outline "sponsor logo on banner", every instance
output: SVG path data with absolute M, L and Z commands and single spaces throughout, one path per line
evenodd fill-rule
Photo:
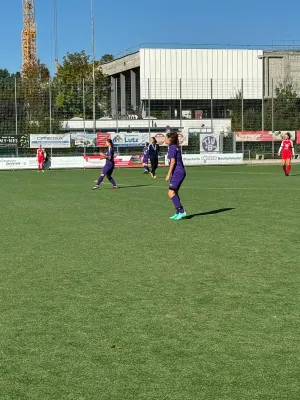
M 110 133 L 103 133 L 99 132 L 97 133 L 96 142 L 96 146 L 99 147 L 106 147 L 106 141 L 112 138 Z
M 188 166 L 205 165 L 216 165 L 243 164 L 243 154 L 241 153 L 224 154 L 212 153 L 205 154 L 184 154 L 182 155 L 184 165 Z M 166 164 L 170 163 L 166 155 Z
M 219 150 L 220 135 L 218 134 L 200 134 L 201 152 L 205 152 L 209 153 L 214 152 L 218 152 Z
M 48 134 L 44 135 L 31 134 L 30 137 L 30 148 L 37 148 L 41 145 L 46 148 L 70 148 L 70 134 L 65 134 L 61 135 L 57 134 L 49 135 Z
M 265 142 L 282 141 L 285 133 L 290 133 L 291 135 L 291 140 L 295 140 L 295 131 L 274 131 L 276 132 L 268 131 L 243 131 L 241 132 L 236 132 L 236 141 L 239 142 Z
M 5 136 L 0 136 L 0 146 L 7 147 L 14 147 L 18 145 L 18 140 L 16 136 L 13 136 L 7 135 Z
M 141 133 L 137 132 L 127 133 L 122 132 L 118 133 L 112 133 L 111 135 L 111 139 L 116 147 L 140 147 L 144 145 L 148 140 L 148 133 Z

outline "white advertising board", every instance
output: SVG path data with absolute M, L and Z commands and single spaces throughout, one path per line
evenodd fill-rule
M 40 145 L 45 148 L 70 148 L 70 134 L 43 134 L 39 135 L 37 134 L 31 134 L 30 137 L 30 148 L 38 148 Z
M 226 154 L 218 153 L 207 153 L 205 154 L 183 154 L 183 159 L 184 165 L 188 166 L 205 165 L 224 165 L 243 164 L 243 153 L 230 153 Z M 166 164 L 170 163 L 166 155 Z

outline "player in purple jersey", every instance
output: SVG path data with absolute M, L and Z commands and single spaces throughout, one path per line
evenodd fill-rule
M 143 149 L 143 160 L 144 174 L 148 174 L 150 171 L 148 164 L 149 156 L 149 143 L 147 142 L 146 141 L 145 146 Z
M 182 158 L 181 149 L 180 151 L 178 136 L 177 132 L 169 132 L 166 136 L 165 142 L 169 146 L 168 151 L 168 156 L 170 164 L 168 173 L 166 178 L 166 182 L 170 180 L 168 195 L 172 201 L 174 205 L 176 212 L 170 219 L 175 220 L 180 220 L 186 217 L 186 213 L 182 205 L 178 194 L 181 186 L 186 176 L 186 173 Z
M 114 160 L 114 150 L 113 143 L 111 139 L 108 139 L 106 142 L 107 148 L 108 146 L 108 150 L 105 155 L 104 153 L 100 153 L 100 155 L 104 157 L 106 161 L 105 165 L 97 182 L 92 189 L 93 190 L 98 189 L 103 180 L 106 175 L 108 177 L 107 178 L 113 186 L 114 189 L 117 189 L 118 187 L 116 183 L 112 177 L 112 174 L 114 170 L 115 165 Z

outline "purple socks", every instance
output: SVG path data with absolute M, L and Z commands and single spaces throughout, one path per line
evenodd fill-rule
M 108 179 L 113 186 L 117 186 L 116 183 L 112 177 L 108 177 Z
M 97 186 L 99 186 L 102 182 L 104 178 L 103 176 L 100 176 L 97 182 Z
M 172 197 L 172 201 L 177 212 L 179 212 L 183 213 L 184 211 L 184 210 L 181 204 L 180 199 L 178 195 L 176 195 Z

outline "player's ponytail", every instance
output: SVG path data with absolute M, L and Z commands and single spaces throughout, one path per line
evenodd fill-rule
M 291 135 L 288 131 L 286 134 L 288 136 L 289 140 L 291 139 Z

